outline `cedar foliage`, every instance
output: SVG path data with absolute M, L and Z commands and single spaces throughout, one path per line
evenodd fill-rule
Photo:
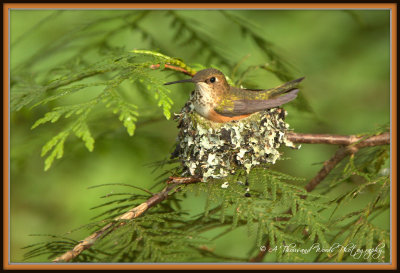
M 223 179 L 182 186 L 170 198 L 118 229 L 106 234 L 91 247 L 76 258 L 73 262 L 245 262 L 254 257 L 267 241 L 270 252 L 266 259 L 273 262 L 358 262 L 353 256 L 339 249 L 328 253 L 313 251 L 309 256 L 296 252 L 288 252 L 282 247 L 294 244 L 306 249 L 316 245 L 326 249 L 337 243 L 344 245 L 354 243 L 359 249 L 372 248 L 381 244 L 384 254 L 378 256 L 370 255 L 364 260 L 370 262 L 386 262 L 390 260 L 389 230 L 380 226 L 375 219 L 388 214 L 390 207 L 390 177 L 386 171 L 388 167 L 389 146 L 367 148 L 341 163 L 325 180 L 317 193 L 308 193 L 304 190 L 305 180 L 276 170 L 265 165 L 254 168 L 248 176 L 242 171 Z M 95 122 L 111 116 L 118 119 L 129 135 L 133 137 L 140 116 L 153 117 L 158 115 L 139 108 L 135 100 L 126 95 L 126 85 L 154 97 L 148 103 L 155 102 L 166 119 L 172 118 L 171 108 L 173 104 L 168 87 L 163 85 L 166 75 L 175 74 L 165 68 L 165 64 L 172 64 L 191 72 L 210 66 L 232 68 L 229 79 L 232 84 L 244 84 L 250 71 L 261 70 L 273 74 L 282 81 L 294 80 L 293 69 L 274 49 L 273 43 L 260 34 L 258 25 L 232 11 L 220 11 L 220 15 L 252 41 L 257 49 L 264 55 L 266 62 L 243 68 L 224 52 L 221 42 L 196 21 L 180 11 L 124 11 L 90 20 L 58 40 L 45 45 L 22 63 L 11 68 L 11 111 L 15 116 L 24 111 L 35 111 L 42 114 L 32 125 L 32 130 L 52 122 L 46 129 L 53 135 L 43 144 L 41 154 L 44 159 L 44 170 L 54 168 L 54 161 L 71 152 L 65 145 L 74 134 L 90 152 L 95 148 L 96 138 L 92 132 Z M 111 222 L 117 216 L 151 197 L 146 189 L 143 194 L 122 190 L 105 196 L 106 202 L 95 207 L 104 209 L 91 223 L 80 227 L 92 232 Z M 191 45 L 198 56 L 204 56 L 204 64 L 190 64 L 171 53 L 169 48 L 142 24 L 143 20 L 161 15 L 170 26 L 170 35 L 179 46 Z M 251 250 L 246 257 L 231 257 L 212 250 L 213 239 L 242 228 L 247 229 Z M 47 235 L 53 239 L 26 247 L 26 259 L 42 256 L 50 260 L 72 248 L 79 242 L 69 236 Z M 141 34 L 148 50 L 119 48 L 113 42 L 125 30 Z M 207 205 L 199 215 L 189 215 L 181 205 L 183 199 L 193 195 L 205 195 Z M 70 104 L 66 98 L 84 92 L 90 87 L 98 90 L 91 100 Z M 166 170 L 160 181 L 171 175 L 179 176 L 180 168 L 175 162 L 166 161 L 155 165 Z M 36 65 L 58 55 L 69 54 L 66 60 L 44 68 Z M 295 105 L 299 111 L 313 112 L 307 100 L 301 94 Z M 67 11 L 55 11 L 39 24 L 51 23 L 53 17 Z M 360 197 L 366 202 L 362 208 L 349 209 Z M 117 190 L 126 187 L 133 189 L 138 185 L 108 184 Z M 210 238 L 204 235 L 211 230 L 221 230 L 216 237 Z M 250 197 L 245 197 L 244 180 L 250 184 Z M 370 134 L 375 134 L 388 130 L 383 126 Z M 103 124 L 102 130 L 116 130 L 111 126 Z M 150 67 L 155 64 L 161 65 L 157 70 Z M 220 188 L 226 182 L 230 183 L 227 188 Z

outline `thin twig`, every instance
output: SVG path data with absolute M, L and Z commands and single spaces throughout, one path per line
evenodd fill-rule
M 185 69 L 181 67 L 168 64 L 165 64 L 164 67 L 169 69 L 184 73 L 185 74 L 191 76 L 195 75 L 194 74 Z M 152 69 L 156 69 L 160 68 L 160 64 L 154 64 L 149 67 Z
M 171 177 L 167 180 L 167 184 L 182 184 L 195 183 L 200 182 L 203 180 L 199 177 L 194 177 L 195 176 L 191 177 Z
M 305 187 L 307 192 L 311 192 L 335 167 L 339 162 L 349 155 L 355 154 L 361 148 L 374 146 L 385 145 L 390 144 L 390 136 L 389 132 L 374 136 L 373 136 L 363 140 L 361 137 L 349 136 L 349 141 L 347 146 L 343 147 L 336 151 L 333 157 L 328 160 L 324 162 L 323 166 L 317 174 Z M 340 142 L 344 140 L 343 136 L 338 136 L 337 140 L 334 137 L 330 136 L 329 143 Z M 323 137 L 322 136 L 320 140 L 325 141 L 329 138 Z M 328 143 L 327 141 L 323 143 Z
M 119 221 L 122 220 L 130 220 L 138 217 L 148 210 L 150 208 L 156 205 L 161 202 L 167 198 L 169 193 L 176 187 L 181 184 L 196 183 L 202 180 L 198 178 L 186 178 L 184 179 L 180 177 L 169 177 L 167 181 L 168 185 L 161 191 L 155 194 L 150 198 L 141 204 L 133 208 L 127 212 L 114 219 L 114 221 L 108 224 L 99 230 L 95 232 L 80 242 L 71 250 L 54 259 L 53 262 L 69 262 L 80 254 L 85 250 L 89 248 L 104 234 L 108 232 L 116 229 L 126 224 L 126 221 Z

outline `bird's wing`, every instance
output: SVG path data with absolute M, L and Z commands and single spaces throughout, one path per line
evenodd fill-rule
M 221 115 L 231 117 L 241 115 L 250 114 L 264 110 L 276 107 L 289 102 L 296 98 L 299 91 L 299 89 L 294 89 L 281 96 L 274 97 L 270 99 L 264 100 L 234 100 L 227 103 L 222 103 L 214 109 L 214 110 Z

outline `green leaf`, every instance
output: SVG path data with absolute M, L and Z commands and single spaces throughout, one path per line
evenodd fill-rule
M 64 143 L 68 136 L 69 136 L 70 132 L 71 131 L 67 130 L 61 132 L 54 137 L 45 144 L 42 149 L 41 155 L 42 157 L 46 155 L 51 149 L 52 151 L 45 161 L 45 165 L 44 170 L 47 171 L 51 166 L 54 160 L 55 159 L 59 159 L 63 156 L 64 150 Z
M 94 143 L 95 141 L 91 134 L 89 129 L 86 123 L 84 122 L 83 122 L 79 124 L 72 130 L 74 131 L 76 136 L 84 141 L 85 145 L 90 152 L 92 152 L 94 148 Z

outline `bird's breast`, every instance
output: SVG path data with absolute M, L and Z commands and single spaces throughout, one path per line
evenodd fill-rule
M 193 104 L 196 112 L 203 116 L 207 118 L 212 110 L 215 108 L 216 104 L 216 99 L 213 95 L 211 91 L 206 88 L 208 87 L 203 85 L 205 84 L 199 83 L 198 83 L 195 90 L 193 100 Z

